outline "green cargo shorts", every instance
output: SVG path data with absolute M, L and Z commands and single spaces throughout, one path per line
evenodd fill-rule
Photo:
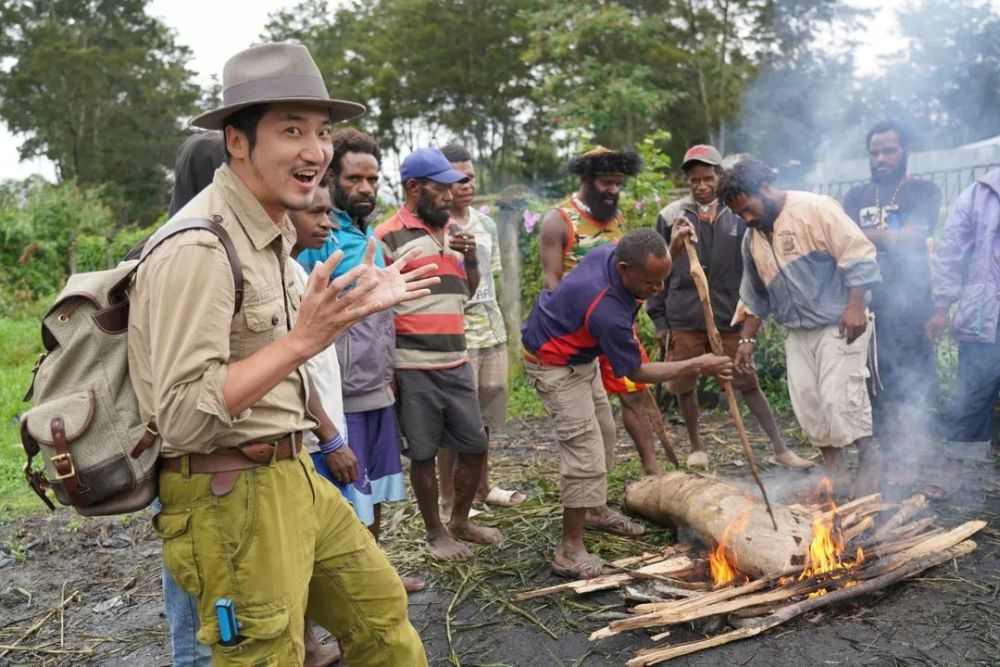
M 385 555 L 335 487 L 317 474 L 308 453 L 241 472 L 232 490 L 217 498 L 210 489 L 211 474 L 159 473 L 159 494 L 164 509 L 153 521 L 163 540 L 164 563 L 176 582 L 188 593 L 199 597 L 200 642 L 211 646 L 215 665 L 302 665 L 304 657 L 303 633 L 305 615 L 337 636 L 352 667 L 427 664 L 423 646 L 407 615 L 407 598 L 400 579 Z M 219 598 L 232 598 L 243 641 L 234 646 L 220 646 L 215 604 Z

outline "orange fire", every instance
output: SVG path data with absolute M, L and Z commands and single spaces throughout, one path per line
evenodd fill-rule
M 749 519 L 745 515 L 729 523 L 724 529 L 722 538 L 716 548 L 711 551 L 708 558 L 713 583 L 716 588 L 731 583 L 739 574 L 739 566 L 735 551 L 727 551 L 727 544 L 731 544 L 730 534 L 741 532 Z
M 806 566 L 798 579 L 802 580 L 816 575 L 855 567 L 864 562 L 864 554 L 862 548 L 858 547 L 853 561 L 842 559 L 845 549 L 845 541 L 837 521 L 837 508 L 832 498 L 832 485 L 825 477 L 817 490 L 817 496 L 825 496 L 829 512 L 816 514 L 813 521 L 813 538 L 807 555 Z M 827 593 L 826 589 L 819 589 L 808 597 L 816 597 Z

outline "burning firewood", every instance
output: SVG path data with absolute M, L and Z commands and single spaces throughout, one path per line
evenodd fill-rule
M 877 493 L 836 507 L 829 499 L 814 504 L 772 507 L 781 531 L 774 533 L 762 502 L 753 495 L 706 475 L 672 473 L 640 480 L 626 489 L 626 504 L 632 510 L 655 521 L 689 526 L 711 549 L 706 559 L 699 558 L 696 551 L 664 550 L 616 562 L 618 566 L 640 566 L 636 569 L 519 594 L 515 602 L 566 590 L 578 593 L 629 585 L 628 597 L 644 601 L 630 608 L 630 617 L 615 619 L 589 637 L 594 641 L 636 629 L 664 628 L 701 619 L 727 620 L 737 629 L 700 641 L 642 651 L 628 665 L 639 667 L 751 637 L 814 609 L 878 590 L 934 566 L 970 553 L 976 545 L 968 539 L 987 524 L 982 521 L 970 521 L 948 530 L 934 526 L 935 516 L 916 518 L 927 505 L 923 496 L 916 496 L 896 505 L 885 503 Z M 691 591 L 711 573 L 711 591 Z M 670 636 L 670 630 L 657 632 L 654 642 Z M 642 578 L 668 579 L 644 584 Z

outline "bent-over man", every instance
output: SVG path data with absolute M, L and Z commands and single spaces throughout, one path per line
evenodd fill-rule
M 597 359 L 603 353 L 617 377 L 626 377 L 637 383 L 657 383 L 700 372 L 731 378 L 733 365 L 730 358 L 706 354 L 682 362 L 648 362 L 643 358 L 633 323 L 643 300 L 661 290 L 672 266 L 665 241 L 652 229 L 644 228 L 627 233 L 618 244 L 606 244 L 594 250 L 554 290 L 544 289 L 522 330 L 526 371 L 554 423 L 560 454 L 560 480 L 563 509 L 563 530 L 551 568 L 556 575 L 579 579 L 599 576 L 606 563 L 586 550 L 582 537 L 588 513 L 618 514 L 607 509 L 607 474 L 614 462 L 613 420 L 609 402 L 601 381 Z

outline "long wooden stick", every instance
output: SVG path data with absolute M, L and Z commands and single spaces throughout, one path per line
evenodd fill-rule
M 711 304 L 708 281 L 693 243 L 687 238 L 685 244 L 690 266 L 690 274 L 696 286 L 705 317 L 706 329 L 713 354 L 722 356 L 725 354 L 720 333 L 716 324 Z M 775 532 L 779 529 L 752 451 L 731 382 L 727 380 L 721 380 L 722 388 L 726 392 L 728 404 L 739 435 L 740 443 L 755 481 L 760 489 L 767 511 L 770 516 Z
M 663 446 L 668 458 L 675 468 L 680 469 L 680 464 L 676 454 L 672 446 L 671 440 L 662 415 L 651 391 L 648 387 L 644 389 L 647 416 L 652 426 Z

